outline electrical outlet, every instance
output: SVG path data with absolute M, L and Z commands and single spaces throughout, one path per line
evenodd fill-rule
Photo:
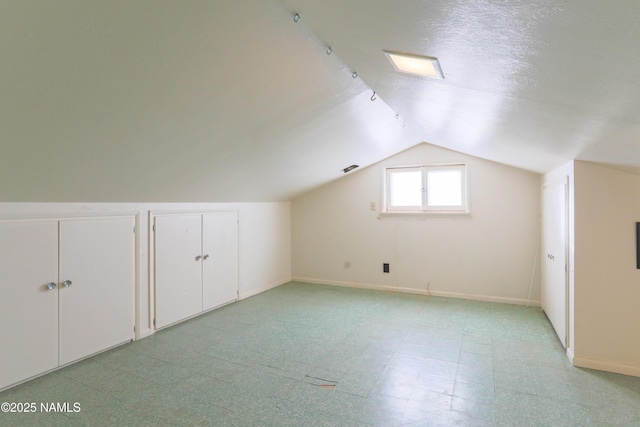
M 390 271 L 389 263 L 383 263 L 383 273 L 389 273 Z
M 376 211 L 376 203 L 374 202 L 370 202 L 370 210 L 372 211 Z

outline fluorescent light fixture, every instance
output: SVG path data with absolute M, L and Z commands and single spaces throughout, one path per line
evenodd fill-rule
M 387 51 L 383 51 L 393 65 L 396 71 L 416 75 L 444 79 L 443 73 L 437 58 L 425 56 L 393 52 Z

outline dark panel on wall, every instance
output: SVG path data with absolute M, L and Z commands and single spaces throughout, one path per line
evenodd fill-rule
M 640 269 L 640 222 L 636 222 L 636 249 L 637 265 L 637 269 Z

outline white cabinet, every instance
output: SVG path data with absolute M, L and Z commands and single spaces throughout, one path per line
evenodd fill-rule
M 157 215 L 154 219 L 155 241 L 155 327 L 161 328 L 203 312 L 237 300 L 238 286 L 238 212 L 215 212 L 217 213 L 196 214 Z
M 65 364 L 132 339 L 134 333 L 135 251 L 134 216 L 90 219 L 0 221 L 0 353 L 0 389 Z
M 56 221 L 39 221 L 35 222 L 0 222 L 0 389 L 58 366 L 58 225 Z M 47 288 L 49 282 L 52 289 Z
M 237 300 L 238 294 L 238 217 L 236 212 L 229 213 L 219 213 L 203 215 L 203 310 L 208 310 L 229 302 Z
M 162 327 L 193 315 L 202 311 L 202 231 L 201 227 L 202 223 L 201 215 L 183 215 L 179 216 L 159 216 L 155 218 L 155 311 L 156 327 Z
M 95 220 L 66 220 L 60 222 L 60 281 L 62 285 L 59 295 L 60 318 L 59 355 L 61 365 L 110 347 L 130 340 L 134 337 L 135 287 L 135 218 L 127 217 Z M 67 280 L 73 282 L 69 288 L 65 288 L 63 283 Z

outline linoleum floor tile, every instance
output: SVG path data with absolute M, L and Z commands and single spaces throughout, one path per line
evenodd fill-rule
M 542 311 L 538 308 L 290 282 L 266 292 L 162 330 L 142 340 L 124 345 L 0 393 L 0 401 L 79 402 L 82 411 L 76 413 L 0 414 L 0 425 L 89 426 L 114 425 L 186 426 L 199 425 L 230 426 L 356 426 L 475 426 L 597 426 L 640 426 L 640 378 L 574 368 L 568 362 L 563 349 Z

